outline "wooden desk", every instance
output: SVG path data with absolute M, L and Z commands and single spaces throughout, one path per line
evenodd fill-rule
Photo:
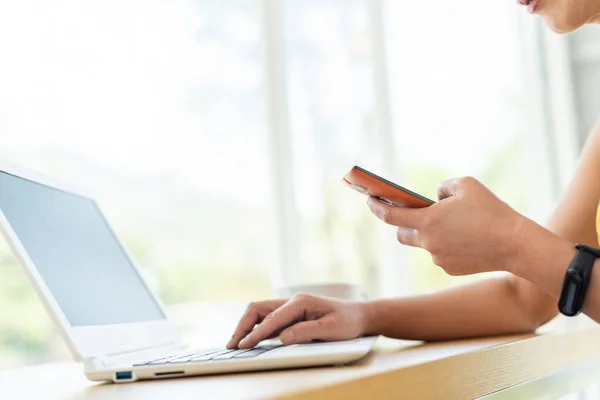
M 89 399 L 196 399 L 230 398 L 341 399 L 389 398 L 408 399 L 461 399 L 481 397 L 505 388 L 550 374 L 560 369 L 600 357 L 600 326 L 556 334 L 511 336 L 424 344 L 418 344 L 381 338 L 371 355 L 350 366 L 238 374 L 140 382 L 129 384 L 96 384 L 85 379 L 79 364 L 52 364 L 0 372 L 0 398 Z

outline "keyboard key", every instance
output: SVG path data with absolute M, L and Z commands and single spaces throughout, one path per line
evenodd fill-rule
M 270 350 L 257 349 L 253 349 L 251 350 L 250 350 L 234 356 L 235 359 L 250 358 L 256 357 L 269 351 Z
M 273 350 L 282 346 L 283 345 L 265 345 L 263 346 L 258 346 L 254 348 L 257 349 L 266 349 L 268 351 Z
M 169 363 L 171 364 L 186 363 L 190 362 L 190 360 L 194 358 L 201 357 L 214 354 L 218 352 L 217 350 L 213 350 L 215 351 L 203 352 L 198 352 L 193 354 L 175 358 L 170 360 Z
M 134 367 L 137 366 L 144 366 L 149 365 L 147 364 L 151 361 L 145 361 L 143 362 L 134 363 L 133 365 Z
M 143 366 L 148 365 L 151 363 L 159 361 L 168 359 L 170 357 L 163 357 L 161 358 L 150 360 L 145 361 L 133 364 L 133 366 Z
M 165 357 L 158 358 L 153 360 L 140 362 L 133 364 L 133 366 L 148 366 L 172 364 L 180 364 L 194 362 L 203 362 L 215 360 L 216 361 L 227 360 L 241 358 L 252 358 L 282 346 L 280 345 L 267 345 L 248 349 L 236 349 L 232 350 L 228 349 L 214 350 L 205 350 L 172 355 Z
M 199 356 L 195 354 L 194 355 L 176 358 L 171 360 L 167 363 L 172 364 L 188 363 L 192 358 L 197 357 Z
M 191 355 L 194 353 L 188 353 L 186 354 L 179 354 L 171 355 L 148 361 L 141 362 L 139 363 L 133 364 L 133 366 L 138 366 L 155 365 L 159 365 L 168 363 L 168 361 L 172 359 L 177 358 L 183 357 L 187 355 Z
M 169 360 L 169 364 L 179 364 L 188 363 L 191 359 L 191 357 L 186 357 L 188 358 L 183 358 L 170 361 Z
M 160 359 L 152 361 L 146 364 L 147 365 L 159 365 L 168 364 L 168 358 L 163 358 L 165 359 Z
M 231 359 L 235 356 L 248 351 L 249 350 L 234 350 L 234 351 L 224 354 L 217 356 L 211 359 L 211 361 L 220 360 L 226 360 Z
M 208 361 L 216 357 L 235 351 L 236 350 L 223 350 L 215 353 L 212 353 L 193 358 L 188 362 L 201 362 Z
M 180 355 L 170 355 L 172 356 L 164 357 L 148 362 L 146 365 L 160 365 L 167 364 L 171 358 L 177 357 Z

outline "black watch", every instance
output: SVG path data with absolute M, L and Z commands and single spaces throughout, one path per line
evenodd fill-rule
M 564 315 L 572 317 L 578 315 L 581 311 L 590 282 L 593 268 L 596 259 L 600 258 L 600 250 L 581 244 L 576 245 L 577 252 L 567 269 L 558 305 L 559 311 Z

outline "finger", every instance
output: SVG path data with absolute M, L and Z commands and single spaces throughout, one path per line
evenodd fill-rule
M 397 240 L 401 243 L 413 247 L 421 247 L 419 237 L 418 231 L 414 229 L 408 228 L 399 227 L 397 230 Z
M 285 328 L 280 328 L 267 337 L 262 340 L 265 340 L 279 338 L 282 332 Z
M 373 214 L 386 223 L 390 225 L 415 229 L 418 229 L 423 218 L 424 213 L 426 209 L 415 209 L 403 207 L 398 207 L 387 205 L 372 197 L 369 197 L 368 204 Z
M 271 300 L 258 303 L 251 304 L 246 310 L 239 322 L 230 340 L 227 345 L 227 348 L 237 348 L 239 342 L 247 336 L 254 329 L 255 325 L 263 321 L 264 318 L 270 313 L 286 302 L 286 300 Z
M 250 333 L 253 329 L 256 324 L 261 322 L 266 315 L 261 315 L 262 313 L 257 309 L 253 309 L 249 307 L 240 319 L 230 340 L 227 344 L 226 347 L 230 349 L 233 349 L 238 347 L 240 341 Z
M 296 300 L 292 300 L 270 313 L 258 326 L 239 343 L 239 348 L 249 348 L 253 347 L 261 341 L 269 337 L 276 331 L 287 327 L 302 319 L 307 308 L 301 303 Z
M 300 322 L 284 330 L 280 336 L 282 342 L 286 345 L 294 344 L 309 343 L 314 340 L 335 341 L 349 338 L 346 332 L 338 326 L 335 319 L 331 316 L 328 316 L 321 319 L 309 321 Z

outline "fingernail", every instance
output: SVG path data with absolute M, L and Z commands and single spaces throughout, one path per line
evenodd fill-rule
M 233 340 L 231 340 L 227 343 L 226 348 L 230 349 L 231 347 L 232 349 Z
M 290 330 L 288 331 L 283 332 L 280 339 L 285 343 L 290 344 L 294 342 L 295 336 L 293 331 Z
M 239 342 L 238 346 L 240 349 L 245 347 L 248 341 L 247 339 L 244 339 Z

